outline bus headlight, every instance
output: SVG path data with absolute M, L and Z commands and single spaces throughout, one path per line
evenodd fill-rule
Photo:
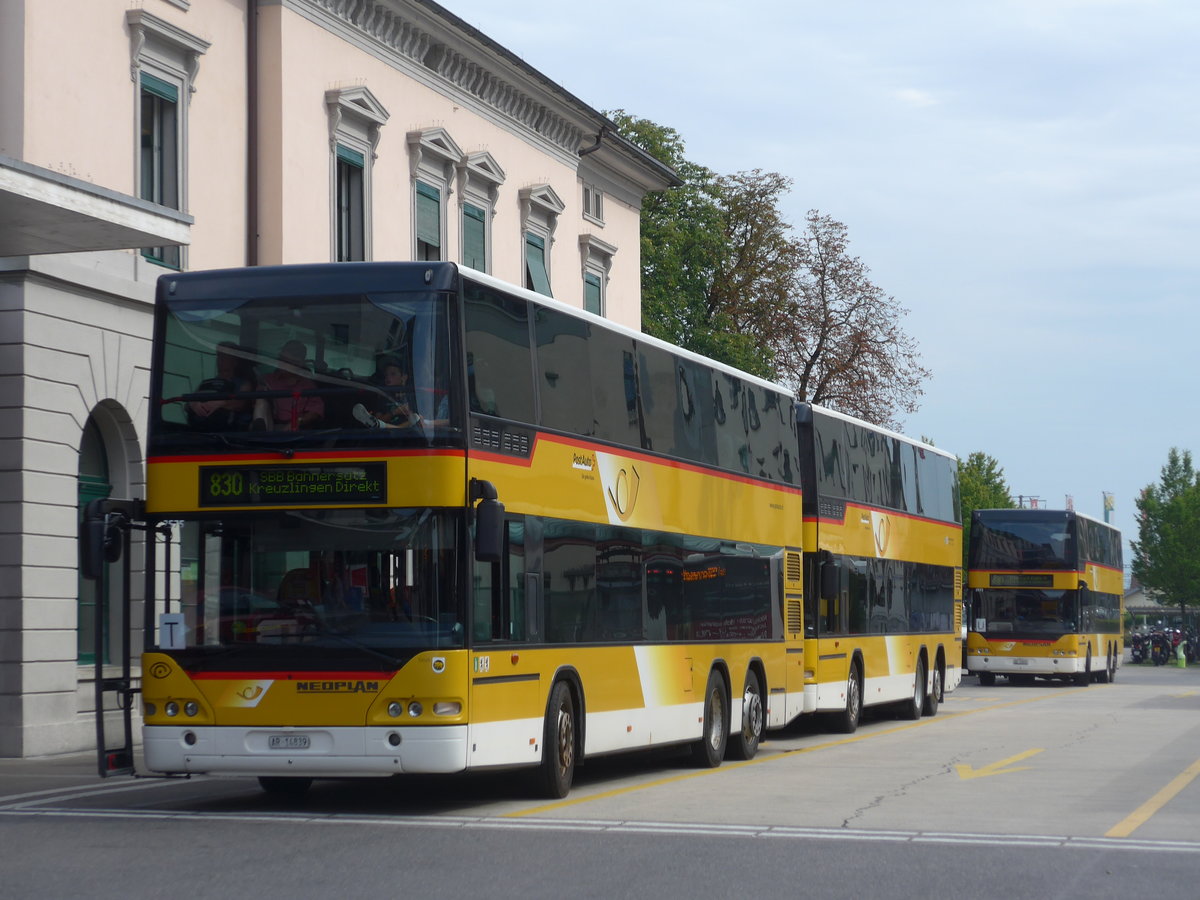
M 165 706 L 165 712 L 168 717 L 174 717 L 178 715 L 180 710 L 179 704 L 175 701 L 172 700 L 167 702 Z
M 410 717 L 420 717 L 423 713 L 423 706 L 419 701 L 413 700 L 408 704 L 408 713 Z
M 457 716 L 461 714 L 462 706 L 460 702 L 456 701 L 439 701 L 434 703 L 433 708 L 434 715 L 441 716 Z
M 387 711 L 388 715 L 393 718 L 400 717 L 403 712 L 403 705 L 397 701 L 393 701 L 388 704 Z
M 197 715 L 199 711 L 198 703 L 194 701 L 187 701 L 184 706 L 184 712 L 189 717 L 193 717 Z

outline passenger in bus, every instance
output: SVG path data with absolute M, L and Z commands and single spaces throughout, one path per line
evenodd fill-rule
M 216 349 L 216 377 L 203 380 L 197 388 L 197 393 L 210 393 L 221 396 L 210 399 L 189 401 L 185 410 L 190 425 L 200 430 L 219 431 L 246 428 L 250 423 L 252 401 L 248 398 L 236 396 L 257 389 L 257 379 L 251 360 L 238 345 L 230 341 L 219 343 Z
M 372 409 L 361 403 L 355 405 L 351 413 L 357 421 L 367 428 L 409 428 L 417 424 L 420 418 L 415 411 L 416 403 L 409 381 L 408 368 L 403 360 L 395 356 L 386 356 L 380 359 L 376 376 L 379 389 Z
M 382 359 L 378 377 L 382 388 L 378 394 L 378 401 L 374 410 L 370 410 L 363 404 L 356 404 L 352 411 L 354 418 L 366 428 L 384 428 L 405 429 L 418 427 L 423 425 L 436 426 L 447 424 L 449 419 L 448 396 L 442 392 L 434 419 L 426 420 L 416 412 L 416 400 L 410 384 L 407 364 L 397 357 L 389 356 Z
M 313 427 L 320 423 L 324 415 L 324 403 L 322 398 L 306 393 L 315 390 L 316 384 L 303 373 L 307 372 L 307 349 L 303 343 L 297 340 L 290 340 L 281 348 L 277 368 L 262 379 L 264 389 L 272 391 L 288 391 L 289 395 L 260 400 L 255 403 L 255 418 L 251 425 L 251 430 L 270 430 L 293 431 Z

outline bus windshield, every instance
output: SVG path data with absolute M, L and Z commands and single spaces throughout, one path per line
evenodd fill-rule
M 180 544 L 181 599 L 186 618 L 182 637 L 174 640 L 185 665 L 220 659 L 244 668 L 302 660 L 346 658 L 356 665 L 380 664 L 395 667 L 419 650 L 463 647 L 465 615 L 458 579 L 458 546 L 462 538 L 462 512 L 440 510 L 344 510 L 338 509 L 259 514 L 232 513 L 219 519 L 184 521 Z
M 210 451 L 215 447 L 363 445 L 364 440 L 425 441 L 462 432 L 453 395 L 449 293 L 427 290 L 274 297 L 191 296 L 166 300 L 160 328 L 160 351 L 151 424 L 152 452 Z
M 972 568 L 982 570 L 1074 570 L 1076 561 L 1075 543 L 1071 538 L 1067 520 L 1064 514 L 1044 518 L 1031 516 L 1018 510 L 1010 517 L 996 514 L 978 518 L 972 525 Z

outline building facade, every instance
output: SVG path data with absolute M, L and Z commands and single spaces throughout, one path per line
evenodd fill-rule
M 644 194 L 675 184 L 675 174 L 617 135 L 610 121 L 447 10 L 427 0 L 0 0 L 0 420 L 0 756 L 35 756 L 94 747 L 94 586 L 79 576 L 77 538 L 80 505 L 98 496 L 142 497 L 152 292 L 158 275 L 177 270 L 339 260 L 439 259 L 459 262 L 637 328 L 640 323 L 639 211 Z

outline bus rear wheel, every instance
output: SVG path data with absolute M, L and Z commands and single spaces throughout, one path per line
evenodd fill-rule
M 932 691 L 924 698 L 923 714 L 930 717 L 936 716 L 942 695 L 943 687 L 943 679 L 941 666 L 935 666 L 932 673 Z
M 982 686 L 994 686 L 996 681 L 996 676 L 994 672 L 986 671 L 978 673 L 979 684 Z
M 728 713 L 723 680 L 716 670 L 710 672 L 705 692 L 702 738 L 691 745 L 692 760 L 699 768 L 714 768 L 719 766 L 725 754 L 728 737 Z
M 733 734 L 729 743 L 729 756 L 734 759 L 749 760 L 755 756 L 763 735 L 765 719 L 761 685 L 757 673 L 752 669 L 747 672 L 743 696 L 741 730 Z
M 912 695 L 908 700 L 904 701 L 900 709 L 900 718 L 907 720 L 915 720 L 920 718 L 924 706 L 925 698 L 926 675 L 924 659 L 919 658 L 916 664 L 914 675 L 914 685 Z
M 542 795 L 551 799 L 560 799 L 566 797 L 572 785 L 576 760 L 574 703 L 570 689 L 564 681 L 558 681 L 552 689 L 544 723 L 542 754 L 542 761 L 537 771 L 536 781 Z

